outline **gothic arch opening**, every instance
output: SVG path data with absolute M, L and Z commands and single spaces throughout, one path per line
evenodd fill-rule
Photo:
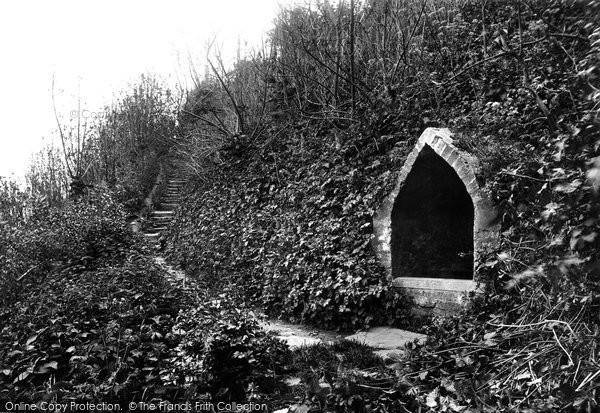
M 444 278 L 472 280 L 474 261 L 474 208 L 473 201 L 463 182 L 451 165 L 450 165 L 427 144 L 422 148 L 412 166 L 394 202 L 391 217 L 391 255 L 392 277 L 400 277 Z
M 373 217 L 373 248 L 389 277 L 393 279 L 393 285 L 413 300 L 413 309 L 417 312 L 421 311 L 444 315 L 452 314 L 465 303 L 464 291 L 480 291 L 484 285 L 475 270 L 482 260 L 497 244 L 499 233 L 498 213 L 489 196 L 488 189 L 480 185 L 480 164 L 475 156 L 457 147 L 450 131 L 442 128 L 427 128 L 421 135 L 399 171 L 395 187 L 383 200 Z

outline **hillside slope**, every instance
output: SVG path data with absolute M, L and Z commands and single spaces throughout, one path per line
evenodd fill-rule
M 431 407 L 455 400 L 500 408 L 576 409 L 597 406 L 600 285 L 598 191 L 600 171 L 598 120 L 600 31 L 598 2 L 557 0 L 550 2 L 489 1 L 484 8 L 472 1 L 458 7 L 444 1 L 413 8 L 391 1 L 389 9 L 374 1 L 355 10 L 328 8 L 284 10 L 273 31 L 271 58 L 239 62 L 230 78 L 214 82 L 210 102 L 234 113 L 242 130 L 235 133 L 215 132 L 212 146 L 196 137 L 210 132 L 208 95 L 192 94 L 183 115 L 182 147 L 203 166 L 169 236 L 167 252 L 173 262 L 213 283 L 244 291 L 247 299 L 263 306 L 271 314 L 327 327 L 351 329 L 377 323 L 416 324 L 430 333 L 430 342 L 411 353 L 403 372 L 412 385 L 430 389 Z M 488 292 L 476 302 L 477 311 L 430 324 L 408 317 L 405 300 L 394 291 L 370 248 L 372 214 L 394 183 L 398 169 L 425 126 L 443 126 L 457 132 L 457 146 L 477 156 L 483 165 L 483 181 L 501 212 L 502 238 L 497 250 L 478 269 L 478 276 L 488 281 Z M 398 36 L 398 55 L 376 59 L 380 42 L 367 36 L 369 24 L 386 34 L 384 17 L 399 16 L 406 11 L 407 31 Z M 236 82 L 236 76 L 249 80 L 248 67 L 256 68 L 257 90 L 264 90 L 266 99 L 247 94 L 253 83 Z M 235 99 L 216 100 L 214 92 L 237 91 L 229 96 L 246 96 L 246 113 Z M 351 54 L 340 45 L 341 36 L 355 45 Z

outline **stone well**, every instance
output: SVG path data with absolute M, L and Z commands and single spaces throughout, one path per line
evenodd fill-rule
M 479 163 L 476 157 L 454 146 L 451 132 L 447 129 L 429 128 L 424 131 L 403 165 L 394 189 L 384 200 L 373 218 L 374 228 L 373 246 L 377 255 L 394 281 L 394 285 L 413 298 L 417 308 L 439 314 L 447 314 L 453 312 L 463 304 L 464 292 L 473 291 L 477 288 L 474 271 L 483 252 L 497 241 L 499 230 L 496 210 L 485 192 L 478 183 Z

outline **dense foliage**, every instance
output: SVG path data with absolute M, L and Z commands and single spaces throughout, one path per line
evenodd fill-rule
M 261 401 L 263 395 L 272 391 L 281 379 L 284 366 L 282 362 L 288 355 L 289 350 L 285 344 L 269 336 L 259 328 L 257 317 L 238 300 L 232 299 L 231 294 L 219 294 L 211 288 L 212 297 L 206 295 L 200 305 L 180 316 L 173 330 L 181 339 L 178 349 L 178 356 L 175 363 L 177 372 L 185 377 L 185 382 L 189 387 L 188 393 L 196 395 L 210 394 L 212 400 L 233 401 L 242 401 L 246 400 Z
M 99 160 L 90 172 L 92 182 L 103 182 L 117 191 L 119 199 L 130 212 L 138 212 L 143 206 L 144 197 L 150 192 L 160 171 L 160 165 L 166 163 L 165 159 L 172 144 L 172 139 L 177 132 L 176 117 L 178 106 L 178 97 L 164 83 L 152 76 L 141 76 L 140 80 L 119 96 L 101 119 L 95 139 L 95 147 Z
M 80 401 L 102 401 L 115 400 L 141 393 L 146 385 L 154 382 L 146 378 L 153 371 L 158 372 L 166 352 L 173 340 L 164 337 L 177 314 L 178 308 L 161 273 L 150 262 L 125 223 L 123 210 L 108 193 L 97 191 L 82 199 L 68 203 L 62 208 L 48 207 L 44 200 L 33 206 L 29 219 L 3 228 L 0 255 L 2 259 L 2 306 L 0 311 L 1 373 L 2 392 L 0 398 L 9 401 L 73 400 Z
M 95 268 L 101 262 L 121 259 L 123 255 L 123 246 L 131 243 L 132 237 L 124 223 L 123 209 L 107 194 L 97 190 L 84 201 L 69 203 L 62 208 L 49 207 L 46 199 L 29 199 L 29 216 L 12 224 L 3 225 L 0 243 L 1 260 L 0 275 L 2 279 L 2 299 L 5 304 L 13 299 L 11 292 L 21 290 L 20 280 L 27 284 L 35 284 L 42 280 L 49 271 L 66 268 L 81 269 Z
M 286 354 L 287 348 L 258 329 L 256 318 L 247 314 L 230 298 L 216 299 L 215 291 L 203 285 L 191 291 L 170 282 L 165 269 L 154 263 L 147 247 L 129 228 L 125 221 L 125 212 L 111 193 L 96 191 L 56 209 L 41 203 L 33 206 L 29 220 L 15 223 L 4 222 L 0 250 L 2 289 L 0 312 L 0 402 L 4 402 L 119 403 L 123 408 L 132 402 L 167 401 L 173 402 L 196 401 L 201 397 L 211 400 L 244 401 L 249 388 L 273 379 L 274 372 L 270 371 Z
M 169 89 L 165 83 L 153 75 L 142 75 L 138 80 L 115 96 L 112 104 L 98 111 L 90 111 L 79 96 L 77 100 L 77 109 L 70 112 L 68 117 L 58 113 L 56 106 L 57 97 L 53 95 L 57 125 L 56 138 L 32 157 L 26 176 L 28 191 L 36 197 L 44 197 L 53 206 L 58 206 L 65 198 L 81 196 L 93 188 L 109 188 L 115 191 L 118 201 L 123 204 L 129 213 L 136 214 L 145 206 L 145 198 L 151 190 L 173 144 L 173 139 L 177 131 L 177 113 L 180 97 Z
M 95 155 L 63 148 L 70 180 L 88 178 L 97 188 L 81 191 L 58 209 L 54 197 L 66 188 L 46 182 L 66 176 L 53 166 L 30 172 L 42 197 L 24 193 L 7 182 L 0 187 L 0 295 L 0 400 L 144 401 L 149 400 L 295 400 L 299 410 L 376 411 L 589 411 L 598 410 L 600 319 L 599 195 L 600 181 L 600 2 L 594 0 L 421 2 L 399 0 L 322 2 L 281 10 L 266 49 L 226 70 L 220 60 L 209 62 L 214 76 L 198 81 L 176 121 L 169 94 L 147 79 L 115 106 L 107 119 L 68 148 L 96 148 L 100 162 L 86 165 Z M 502 239 L 476 270 L 488 288 L 459 317 L 416 321 L 406 301 L 394 290 L 370 247 L 373 213 L 395 182 L 397 171 L 425 126 L 450 126 L 457 145 L 481 159 L 481 180 L 501 212 Z M 197 286 L 187 291 L 172 283 L 125 224 L 125 207 L 135 210 L 152 185 L 160 159 L 173 147 L 196 175 L 168 236 L 167 255 L 196 279 Z M 249 309 L 255 303 L 271 314 L 328 327 L 351 329 L 386 322 L 423 329 L 430 336 L 425 343 L 411 346 L 395 366 L 396 378 L 367 350 L 353 343 L 288 351 L 259 329 Z M 280 380 L 290 371 L 299 375 L 305 394 L 295 394 Z M 98 188 L 102 181 L 118 193 Z
M 345 162 L 335 147 L 328 150 L 319 144 L 300 153 L 294 150 L 292 136 L 283 153 L 282 148 L 269 150 L 254 159 L 251 168 L 235 161 L 209 183 L 202 186 L 203 196 L 184 204 L 178 213 L 181 221 L 170 229 L 178 250 L 172 255 L 188 273 L 212 277 L 217 282 L 234 282 L 245 290 L 248 298 L 257 300 L 272 312 L 330 327 L 350 328 L 367 324 L 376 316 L 381 323 L 385 316 L 397 316 L 384 303 L 395 302 L 381 268 L 369 249 L 371 227 L 369 221 L 377 200 L 386 190 L 377 182 L 389 163 L 377 161 L 377 140 L 363 150 L 374 152 L 366 170 L 353 158 Z M 279 164 L 278 156 L 286 160 Z
M 204 168 L 171 233 L 168 252 L 173 260 L 193 273 L 219 284 L 235 283 L 274 314 L 332 327 L 353 328 L 374 322 L 399 321 L 403 308 L 369 247 L 372 213 L 395 180 L 395 172 L 425 126 L 445 126 L 456 132 L 456 145 L 478 156 L 482 165 L 481 179 L 501 211 L 502 238 L 495 252 L 477 268 L 479 278 L 488 281 L 486 294 L 476 302 L 477 312 L 429 325 L 430 341 L 412 352 L 408 364 L 399 368 L 409 388 L 429 409 L 496 409 L 591 410 L 597 407 L 599 282 L 598 277 L 599 88 L 600 6 L 599 2 L 562 0 L 524 2 L 516 0 L 460 3 L 381 1 L 332 5 L 326 2 L 282 11 L 274 26 L 268 52 L 246 61 L 245 68 L 255 67 L 256 83 L 244 73 L 244 88 L 235 90 L 236 82 L 220 83 L 230 89 L 222 115 L 239 119 L 239 99 L 252 91 L 263 91 L 261 105 L 270 115 L 244 119 L 245 130 L 221 134 L 217 146 L 196 140 L 187 150 L 203 155 Z M 190 135 L 210 127 L 203 119 L 188 117 L 183 127 Z

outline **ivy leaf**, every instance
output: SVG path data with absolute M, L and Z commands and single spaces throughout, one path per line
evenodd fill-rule
M 17 383 L 21 381 L 23 381 L 28 377 L 29 377 L 31 373 L 29 371 L 25 371 L 18 375 L 17 378 L 14 379 L 13 384 Z
M 549 202 L 545 207 L 544 211 L 540 212 L 543 219 L 547 221 L 549 219 L 554 215 L 555 215 L 557 211 L 560 206 L 561 205 L 555 202 Z
M 27 346 L 31 345 L 38 337 L 38 336 L 39 335 L 35 334 L 31 336 L 27 339 L 27 340 L 25 344 Z
M 439 391 L 437 387 L 436 389 L 426 395 L 426 405 L 431 408 L 434 408 L 438 406 L 438 404 L 436 400 L 439 395 Z
M 57 370 L 58 367 L 58 363 L 55 361 L 50 361 L 39 366 L 37 370 L 37 373 L 41 373 L 43 374 L 48 372 L 51 370 Z
M 587 173 L 587 178 L 589 183 L 594 191 L 596 192 L 600 191 L 600 156 L 599 156 L 592 159 L 593 166 Z
M 498 342 L 497 340 L 493 340 L 493 338 L 497 336 L 497 333 L 495 332 L 489 332 L 491 333 L 486 333 L 483 338 L 484 338 L 484 344 L 488 346 L 495 346 L 499 343 Z
M 582 183 L 580 180 L 572 180 L 574 181 L 564 184 L 557 185 L 554 189 L 555 192 L 563 193 L 568 194 L 572 193 L 579 189 Z

